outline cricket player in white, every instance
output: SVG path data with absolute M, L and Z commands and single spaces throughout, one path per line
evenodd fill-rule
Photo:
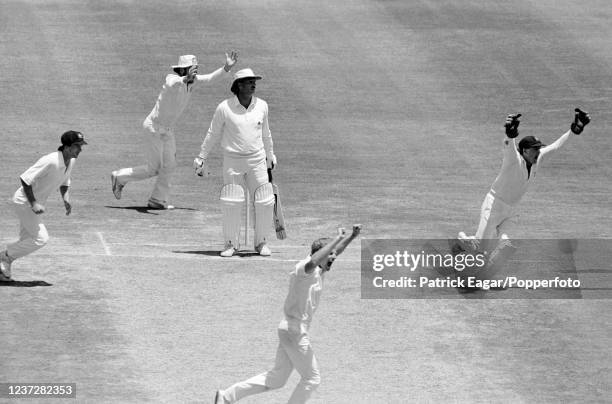
M 302 377 L 287 403 L 294 404 L 305 403 L 320 383 L 320 371 L 309 339 L 309 330 L 313 315 L 318 307 L 326 273 L 329 271 L 334 261 L 360 233 L 361 225 L 355 224 L 351 234 L 347 237 L 343 228 L 339 228 L 337 236 L 333 239 L 325 238 L 313 242 L 310 255 L 298 263 L 290 273 L 289 291 L 284 304 L 284 318 L 280 323 L 278 329 L 279 343 L 273 369 L 244 381 L 237 383 L 226 389 L 216 391 L 214 404 L 223 404 L 234 403 L 244 397 L 284 386 L 295 367 Z
M 123 187 L 130 181 L 141 180 L 157 176 L 156 181 L 147 206 L 152 209 L 170 209 L 174 207 L 168 204 L 170 193 L 170 177 L 176 167 L 176 146 L 174 130 L 181 115 L 187 106 L 196 83 L 216 81 L 228 73 L 237 61 L 237 52 L 231 50 L 226 56 L 225 65 L 211 73 L 202 75 L 198 74 L 198 65 L 197 58 L 193 55 L 183 55 L 179 57 L 178 65 L 172 66 L 174 73 L 168 74 L 154 107 L 143 123 L 145 134 L 145 143 L 144 148 L 146 152 L 147 164 L 131 168 L 122 168 L 111 173 L 112 190 L 117 200 L 121 198 Z
M 268 179 L 267 168 L 273 169 L 276 164 L 276 157 L 273 150 L 273 143 L 268 121 L 268 104 L 262 99 L 255 96 L 256 82 L 263 77 L 254 74 L 250 67 L 236 72 L 231 88 L 235 96 L 225 100 L 218 105 L 207 133 L 202 144 L 200 153 L 194 160 L 194 168 L 197 176 L 210 175 L 206 160 L 213 146 L 220 141 L 224 156 L 223 167 L 223 176 L 224 184 L 220 197 L 223 213 L 223 233 L 225 245 L 220 256 L 231 257 L 239 246 L 242 206 L 245 200 L 244 190 L 242 186 L 246 174 L 246 187 L 253 197 L 255 208 L 255 248 L 260 255 L 269 256 L 271 252 L 266 242 L 266 237 L 270 230 L 273 222 L 274 194 L 272 186 Z
M 45 203 L 52 191 L 59 190 L 65 206 L 66 215 L 70 214 L 72 210 L 68 191 L 71 183 L 71 173 L 76 159 L 79 155 L 83 145 L 87 144 L 81 132 L 73 131 L 68 131 L 61 135 L 61 145 L 57 151 L 43 156 L 20 176 L 22 186 L 15 192 L 12 200 L 14 209 L 20 222 L 20 235 L 19 240 L 7 246 L 6 250 L 0 253 L 0 281 L 11 281 L 11 265 L 14 260 L 27 255 L 43 247 L 50 240 L 47 230 L 40 217 L 45 211 Z
M 572 133 L 578 135 L 590 121 L 590 116 L 586 112 L 576 109 L 574 122 L 569 130 L 554 142 L 547 146 L 534 136 L 525 136 L 516 146 L 515 139 L 518 135 L 518 127 L 520 114 L 508 115 L 505 126 L 507 138 L 503 142 L 503 160 L 501 170 L 493 183 L 482 204 L 479 224 L 475 236 L 467 237 L 464 232 L 459 232 L 459 240 L 467 243 L 470 249 L 475 249 L 493 254 L 496 248 L 501 247 L 513 248 L 507 235 L 508 226 L 515 222 L 518 216 L 516 207 L 530 185 L 535 179 L 543 157 L 560 148 L 568 139 Z

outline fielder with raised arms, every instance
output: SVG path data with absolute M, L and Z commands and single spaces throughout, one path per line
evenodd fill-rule
M 267 169 L 273 169 L 276 164 L 276 157 L 273 150 L 273 143 L 268 121 L 268 104 L 262 99 L 255 96 L 256 82 L 263 77 L 254 74 L 249 67 L 235 73 L 231 89 L 235 96 L 220 103 L 216 109 L 206 136 L 203 141 L 199 155 L 194 160 L 194 168 L 197 175 L 211 175 L 206 160 L 213 146 L 220 140 L 224 155 L 223 168 L 223 185 L 220 198 L 223 214 L 223 228 L 224 246 L 221 256 L 230 258 L 239 247 L 242 208 L 245 198 L 243 185 L 246 177 L 246 187 L 254 199 L 255 211 L 255 248 L 260 255 L 267 256 L 272 254 L 267 244 L 267 236 L 273 223 L 274 193 L 272 185 L 269 181 Z
M 355 224 L 350 235 L 346 236 L 344 228 L 339 228 L 335 238 L 319 238 L 313 242 L 309 256 L 298 262 L 290 273 L 289 291 L 284 303 L 284 316 L 278 327 L 279 342 L 273 369 L 231 386 L 224 390 L 217 390 L 213 404 L 230 404 L 250 395 L 261 393 L 284 386 L 294 369 L 298 371 L 301 377 L 288 402 L 292 404 L 305 403 L 320 383 L 320 371 L 310 342 L 309 329 L 314 313 L 318 307 L 326 273 L 330 270 L 334 261 L 360 233 L 362 225 Z
M 515 140 L 518 136 L 518 130 L 520 114 L 513 114 L 506 117 L 505 128 L 506 138 L 503 143 L 503 160 L 501 170 L 493 183 L 482 204 L 479 224 L 475 236 L 468 237 L 464 232 L 460 232 L 458 238 L 465 250 L 476 250 L 489 253 L 489 264 L 488 275 L 493 275 L 498 266 L 513 253 L 515 249 L 506 233 L 510 224 L 514 223 L 518 215 L 516 209 L 519 202 L 536 176 L 543 157 L 560 148 L 572 134 L 579 135 L 590 121 L 590 115 L 576 107 L 574 121 L 567 132 L 550 145 L 545 145 L 537 138 L 533 136 L 526 136 L 516 145 Z
M 172 66 L 173 72 L 167 75 L 161 91 L 152 110 L 143 123 L 147 164 L 131 168 L 122 168 L 111 173 L 112 190 L 117 200 L 121 199 L 123 187 L 130 181 L 138 181 L 156 176 L 155 185 L 148 201 L 148 207 L 152 209 L 170 209 L 174 207 L 168 203 L 170 194 L 170 178 L 176 166 L 176 145 L 174 129 L 179 118 L 187 106 L 196 83 L 203 82 L 213 82 L 229 72 L 237 61 L 237 51 L 231 51 L 225 54 L 226 59 L 225 65 L 209 74 L 199 75 L 197 58 L 193 55 L 181 55 L 177 65 Z

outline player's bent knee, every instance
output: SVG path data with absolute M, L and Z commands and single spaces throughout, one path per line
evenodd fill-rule
M 279 372 L 271 371 L 266 378 L 265 386 L 269 389 L 278 389 L 283 387 L 287 382 L 290 376 L 291 372 Z
M 255 190 L 254 197 L 254 202 L 257 204 L 268 205 L 272 205 L 274 202 L 274 193 L 273 188 L 271 183 L 267 183 L 260 186 Z

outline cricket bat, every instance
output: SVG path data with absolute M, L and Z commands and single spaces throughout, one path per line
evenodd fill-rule
M 277 238 L 282 240 L 286 238 L 286 232 L 284 216 L 278 186 L 273 182 L 272 173 L 272 169 L 268 169 L 268 173 L 269 181 L 272 185 L 275 201 L 273 211 L 273 222 L 275 229 Z

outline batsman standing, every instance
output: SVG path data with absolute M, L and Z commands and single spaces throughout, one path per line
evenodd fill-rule
M 43 156 L 20 176 L 21 186 L 15 193 L 12 200 L 14 209 L 20 223 L 20 233 L 19 240 L 7 246 L 6 250 L 0 253 L 0 281 L 11 281 L 11 265 L 13 261 L 29 254 L 45 246 L 49 239 L 47 230 L 40 217 L 45 211 L 45 204 L 51 192 L 58 189 L 64 204 L 66 215 L 70 215 L 72 208 L 69 195 L 69 187 L 71 183 L 71 173 L 76 160 L 86 142 L 81 132 L 69 130 L 61 135 L 61 145 L 57 151 Z
M 112 190 L 117 200 L 122 197 L 122 189 L 130 181 L 141 180 L 157 176 L 156 181 L 148 202 L 148 207 L 152 209 L 173 209 L 172 205 L 168 204 L 170 193 L 170 178 L 176 166 L 176 145 L 174 129 L 179 118 L 189 102 L 194 86 L 199 82 L 211 82 L 218 79 L 230 71 L 237 61 L 237 51 L 231 51 L 226 54 L 225 65 L 209 74 L 199 75 L 197 58 L 193 55 L 183 55 L 179 57 L 178 65 L 172 66 L 173 73 L 168 74 L 154 107 L 143 123 L 147 164 L 131 168 L 122 168 L 111 173 Z
M 273 169 L 276 164 L 276 157 L 273 150 L 273 143 L 268 121 L 268 104 L 262 99 L 255 96 L 256 82 L 263 78 L 255 73 L 249 67 L 235 73 L 231 89 L 235 96 L 225 100 L 218 105 L 207 133 L 203 141 L 199 155 L 194 160 L 194 168 L 197 175 L 202 176 L 210 173 L 206 160 L 213 146 L 220 140 L 224 155 L 223 168 L 223 185 L 220 198 L 223 214 L 223 226 L 224 248 L 220 256 L 231 257 L 239 247 L 242 209 L 245 199 L 243 183 L 253 197 L 255 208 L 255 248 L 260 255 L 267 256 L 271 254 L 266 238 L 273 223 L 274 191 L 268 177 L 267 168 Z
M 309 330 L 313 315 L 318 307 L 326 273 L 330 270 L 334 261 L 361 232 L 361 224 L 355 224 L 350 235 L 346 236 L 344 228 L 339 228 L 336 237 L 316 239 L 312 244 L 310 255 L 296 264 L 295 268 L 290 273 L 289 291 L 284 303 L 284 317 L 278 327 L 279 344 L 277 349 L 274 368 L 244 381 L 237 383 L 226 389 L 216 391 L 214 404 L 224 404 L 233 403 L 247 396 L 264 392 L 284 386 L 291 374 L 294 368 L 300 373 L 301 379 L 289 399 L 289 404 L 305 403 L 320 383 L 320 371 L 310 341 Z
M 517 147 L 515 140 L 518 136 L 518 130 L 520 114 L 513 114 L 506 117 L 505 128 L 506 137 L 503 144 L 503 160 L 501 170 L 493 183 L 482 204 L 479 224 L 475 236 L 467 237 L 464 232 L 459 232 L 459 241 L 465 243 L 468 249 L 489 252 L 490 259 L 501 258 L 505 255 L 511 254 L 514 249 L 506 233 L 509 226 L 515 221 L 518 216 L 516 207 L 530 185 L 535 179 L 543 157 L 558 149 L 567 141 L 571 134 L 580 135 L 585 127 L 590 121 L 590 115 L 576 107 L 574 121 L 567 132 L 550 145 L 545 145 L 537 138 L 533 136 L 527 136 L 521 139 Z M 495 264 L 491 261 L 489 267 Z

